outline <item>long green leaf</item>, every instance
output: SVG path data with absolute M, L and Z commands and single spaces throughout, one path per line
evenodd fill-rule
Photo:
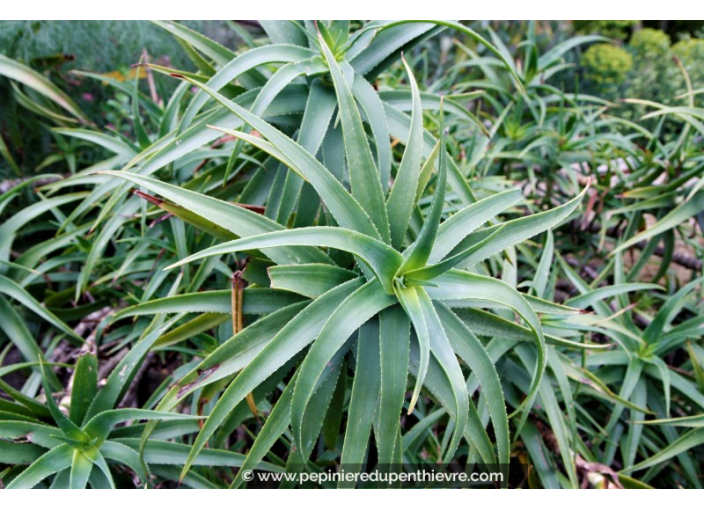
M 236 205 L 153 179 L 139 175 L 125 172 L 105 172 L 105 173 L 131 181 L 156 193 L 201 216 L 240 237 L 247 237 L 259 234 L 283 230 L 281 225 L 263 216 Z M 328 258 L 317 250 L 275 249 L 264 252 L 275 261 L 283 263 L 303 262 L 330 262 Z
M 420 232 L 414 243 L 404 251 L 404 261 L 402 265 L 399 269 L 399 274 L 422 268 L 428 261 L 436 238 L 440 223 L 445 200 L 445 196 L 447 184 L 447 161 L 448 157 L 445 147 L 445 134 L 443 130 L 440 145 L 440 152 L 438 176 L 435 192 L 433 195 L 430 211 L 426 217 Z
M 381 374 L 380 399 L 378 414 L 378 425 L 376 429 L 376 442 L 380 464 L 389 464 L 393 463 L 398 434 L 400 433 L 400 417 L 405 396 L 409 367 L 410 337 L 410 322 L 408 317 L 400 306 L 394 306 L 382 311 L 380 315 L 380 329 L 379 338 Z
M 358 278 L 339 286 L 318 298 L 306 308 L 307 314 L 300 314 L 286 325 L 274 338 L 242 371 L 222 395 L 208 417 L 193 445 L 191 452 L 183 468 L 182 477 L 186 474 L 208 440 L 227 417 L 235 406 L 242 401 L 262 382 L 317 337 L 332 313 L 345 298 L 362 284 L 362 279 Z
M 292 401 L 292 427 L 297 447 L 309 452 L 311 446 L 304 441 L 303 431 L 304 427 L 304 413 L 317 383 L 329 361 L 355 331 L 377 313 L 396 302 L 395 298 L 385 292 L 379 282 L 375 280 L 371 280 L 351 294 L 339 305 L 331 315 L 315 341 L 301 366 Z
M 533 375 L 531 386 L 525 399 L 514 413 L 515 414 L 524 409 L 529 410 L 534 400 L 544 373 L 547 361 L 544 333 L 538 317 L 523 296 L 512 287 L 504 282 L 488 277 L 455 270 L 450 270 L 434 280 L 438 287 L 428 287 L 427 292 L 432 299 L 442 300 L 453 299 L 474 299 L 499 303 L 510 308 L 520 315 L 527 323 L 536 341 L 538 360 Z M 523 418 L 528 417 L 525 412 Z
M 204 85 L 184 77 L 188 81 L 204 90 L 228 109 L 268 139 L 296 168 L 315 188 L 341 226 L 366 234 L 372 237 L 379 238 L 379 233 L 367 214 L 357 201 L 347 192 L 339 181 L 314 157 L 302 147 L 275 128 L 250 112 Z
M 491 359 L 483 345 L 463 322 L 446 306 L 441 302 L 435 302 L 434 304 L 453 349 L 470 368 L 478 380 L 486 401 L 494 429 L 497 445 L 499 463 L 509 465 L 510 445 L 508 420 L 503 392 L 498 374 Z
M 380 364 L 379 329 L 379 321 L 371 320 L 362 326 L 359 330 L 355 374 L 349 407 L 345 437 L 340 462 L 346 465 L 355 465 L 360 466 L 363 462 L 366 453 L 373 421 L 379 404 L 379 394 L 381 381 Z M 353 487 L 355 483 L 344 480 L 339 483 L 338 487 Z
M 331 73 L 338 101 L 351 187 L 353 196 L 368 213 L 384 241 L 390 243 L 389 218 L 387 214 L 379 172 L 374 161 L 358 109 L 348 83 L 339 65 L 332 54 L 323 37 L 319 33 L 318 40 Z
M 576 197 L 562 205 L 548 211 L 513 220 L 477 231 L 469 235 L 450 252 L 451 255 L 457 252 L 463 251 L 500 228 L 502 232 L 481 249 L 463 262 L 468 267 L 540 233 L 554 226 L 563 221 L 577 208 L 588 188 L 588 186 Z
M 456 419 L 451 441 L 445 452 L 445 462 L 450 462 L 454 456 L 468 424 L 469 402 L 469 397 L 465 380 L 457 359 L 442 323 L 432 302 L 423 288 L 418 291 L 421 306 L 429 332 L 432 353 L 444 371 L 451 385 L 456 409 Z
M 272 289 L 284 289 L 311 298 L 316 298 L 335 287 L 357 276 L 354 272 L 335 266 L 324 264 L 300 264 L 298 265 L 281 265 L 273 266 L 268 269 Z
M 34 313 L 64 333 L 76 340 L 82 343 L 84 339 L 78 335 L 67 325 L 54 314 L 48 310 L 25 290 L 16 283 L 5 276 L 0 275 L 0 292 L 9 296 L 21 303 Z
M 337 227 L 309 227 L 258 235 L 218 245 L 195 254 L 167 268 L 170 269 L 205 257 L 249 250 L 271 248 L 286 246 L 326 246 L 351 253 L 369 265 L 379 279 L 384 288 L 389 294 L 393 294 L 392 282 L 395 274 L 402 261 L 401 255 L 387 245 L 368 236 L 349 230 Z
M 699 192 L 671 211 L 653 225 L 643 232 L 632 237 L 625 242 L 618 245 L 611 254 L 611 256 L 652 237 L 672 229 L 681 224 L 688 219 L 704 210 L 704 192 Z
M 419 348 L 419 358 L 414 389 L 409 403 L 408 414 L 411 414 L 414 409 L 420 394 L 428 368 L 430 357 L 430 337 L 428 328 L 418 295 L 418 288 L 414 286 L 397 289 L 397 296 L 406 314 L 413 325 Z
M 67 444 L 61 444 L 46 453 L 16 477 L 7 487 L 9 489 L 28 489 L 32 488 L 49 476 L 53 474 L 68 468 L 71 466 L 74 448 Z
M 502 211 L 519 201 L 522 197 L 519 189 L 513 189 L 496 194 L 467 206 L 452 216 L 440 225 L 436 239 L 428 262 L 435 264 L 443 259 L 461 240 Z
M 412 210 L 415 202 L 420 174 L 422 151 L 423 122 L 422 107 L 420 103 L 420 96 L 415 78 L 409 65 L 404 58 L 404 65 L 410 81 L 413 105 L 411 121 L 411 127 L 405 150 L 387 202 L 388 214 L 391 231 L 391 239 L 393 247 L 400 249 L 410 222 Z
M 164 313 L 213 313 L 230 314 L 232 310 L 232 298 L 231 289 L 221 291 L 208 291 L 184 294 L 176 296 L 161 298 L 149 301 L 126 308 L 118 312 L 114 317 L 114 321 L 128 317 Z M 272 313 L 284 307 L 301 301 L 301 298 L 289 292 L 272 289 L 252 288 L 244 288 L 243 303 L 243 315 L 259 315 Z
M 0 74 L 10 79 L 15 80 L 33 89 L 49 99 L 67 111 L 79 121 L 83 123 L 90 123 L 87 118 L 71 98 L 38 72 L 22 64 L 3 55 L 0 55 Z

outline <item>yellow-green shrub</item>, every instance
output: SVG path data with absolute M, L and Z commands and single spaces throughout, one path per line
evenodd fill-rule
M 592 45 L 583 55 L 581 61 L 582 65 L 586 68 L 587 76 L 590 80 L 598 84 L 608 84 L 617 85 L 623 83 L 627 74 L 633 68 L 633 60 L 631 55 L 624 49 L 614 45 L 606 43 Z

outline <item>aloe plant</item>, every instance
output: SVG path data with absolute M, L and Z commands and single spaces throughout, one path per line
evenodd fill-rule
M 559 208 L 525 218 L 481 227 L 522 198 L 517 189 L 475 201 L 463 176 L 447 155 L 444 136 L 425 145 L 419 92 L 409 68 L 413 107 L 405 150 L 389 192 L 384 193 L 383 173 L 373 156 L 358 108 L 342 68 L 321 33 L 318 39 L 336 96 L 350 187 L 303 147 L 264 120 L 195 79 L 179 76 L 202 89 L 262 136 L 217 127 L 213 128 L 255 146 L 279 161 L 316 191 L 325 207 L 315 226 L 287 228 L 245 209 L 136 174 L 108 171 L 158 194 L 207 222 L 229 231 L 238 239 L 208 248 L 179 262 L 175 267 L 211 257 L 246 252 L 265 262 L 271 287 L 284 289 L 309 298 L 275 334 L 262 325 L 272 319 L 264 318 L 235 335 L 180 381 L 161 402 L 158 409 L 170 409 L 188 393 L 234 373 L 242 342 L 258 337 L 259 348 L 215 404 L 198 436 L 183 471 L 184 476 L 228 414 L 266 379 L 308 348 L 287 391 L 272 412 L 272 417 L 283 404 L 281 423 L 259 434 L 247 461 L 256 463 L 290 423 L 297 460 L 304 464 L 310 457 L 319 424 L 306 419 L 307 413 L 320 413 L 312 402 L 319 387 L 336 384 L 330 368 L 348 349 L 357 352 L 348 423 L 340 462 L 355 465 L 363 461 L 373 428 L 380 463 L 389 463 L 402 457 L 399 416 L 404 406 L 412 414 L 423 389 L 440 402 L 452 419 L 443 460 L 452 460 L 461 441 L 466 440 L 484 462 L 509 464 L 509 423 L 499 378 L 485 347 L 452 308 L 505 306 L 519 315 L 529 328 L 537 356 L 529 392 L 513 414 L 530 409 L 546 368 L 546 341 L 535 309 L 550 312 L 559 307 L 520 294 L 513 287 L 494 278 L 466 270 L 509 247 L 568 218 L 577 207 L 584 192 Z M 458 355 L 477 377 L 488 406 L 497 443 L 494 450 L 468 391 Z M 457 213 L 442 222 L 448 184 L 467 201 Z M 434 152 L 439 153 L 432 202 L 422 213 L 417 205 L 435 165 Z M 409 371 L 414 380 L 410 400 L 405 399 Z M 431 155 L 423 162 L 423 153 Z
M 3 400 L 0 415 L 0 439 L 16 441 L 3 448 L 0 460 L 3 464 L 19 466 L 29 464 L 26 469 L 14 469 L 2 474 L 13 479 L 6 488 L 32 488 L 47 478 L 53 476 L 50 488 L 82 489 L 89 485 L 94 488 L 116 488 L 115 478 L 121 470 L 130 469 L 143 484 L 149 484 L 153 475 L 177 481 L 173 468 L 184 464 L 189 450 L 187 446 L 166 440 L 196 431 L 198 417 L 180 413 L 164 413 L 143 409 L 117 408 L 118 397 L 124 393 L 133 379 L 140 349 L 136 348 L 120 364 L 104 386 L 98 389 L 98 364 L 95 354 L 87 352 L 81 355 L 76 363 L 72 384 L 68 416 L 61 410 L 51 395 L 51 379 L 54 375 L 45 364 L 39 366 L 44 370 L 46 403 L 28 397 L 0 380 L 0 386 L 13 400 Z M 241 467 L 244 455 L 222 450 L 212 449 L 202 458 L 209 466 Z M 142 444 L 139 437 L 145 427 L 134 421 L 156 419 L 172 425 L 160 428 L 159 439 L 151 439 Z M 196 488 L 213 487 L 196 474 L 181 480 L 188 486 Z M 3 367 L 2 377 L 34 364 L 22 363 Z M 262 467 L 275 471 L 280 470 L 276 465 L 263 463 Z M 130 426 L 118 427 L 122 422 L 132 422 Z M 18 437 L 26 438 L 25 442 L 17 442 Z
M 582 369 L 576 364 L 569 370 L 578 372 L 586 369 L 590 378 L 602 388 L 615 387 L 612 395 L 619 397 L 606 400 L 612 407 L 610 412 L 599 413 L 603 420 L 594 431 L 590 454 L 611 466 L 617 454 L 621 460 L 623 473 L 630 473 L 656 464 L 658 459 L 665 459 L 679 454 L 677 460 L 681 465 L 682 475 L 688 485 L 698 486 L 694 458 L 678 445 L 689 440 L 684 435 L 680 437 L 675 428 L 677 421 L 670 425 L 673 400 L 683 399 L 680 405 L 692 415 L 700 414 L 704 400 L 701 385 L 681 375 L 666 363 L 667 356 L 679 350 L 689 352 L 691 363 L 696 371 L 700 365 L 698 354 L 699 348 L 692 346 L 688 339 L 701 322 L 701 316 L 691 316 L 691 311 L 696 309 L 696 287 L 701 284 L 701 278 L 693 280 L 668 299 L 656 313 L 649 317 L 646 327 L 637 324 L 647 313 L 631 304 L 626 294 L 651 289 L 656 292 L 664 290 L 650 284 L 628 283 L 621 255 L 616 255 L 614 271 L 616 278 L 615 284 L 601 287 L 590 287 L 564 259 L 558 259 L 562 270 L 581 294 L 567 301 L 567 305 L 592 308 L 595 314 L 569 317 L 555 323 L 555 327 L 577 327 L 593 334 L 602 334 L 619 345 L 622 349 L 600 352 L 590 352 L 582 362 Z M 656 470 L 638 478 L 647 484 L 655 476 Z M 613 298 L 621 311 L 616 313 L 608 303 Z M 658 426 L 644 427 L 643 420 L 653 424 Z M 638 457 L 645 459 L 639 463 L 635 462 Z M 679 316 L 681 322 L 674 324 Z

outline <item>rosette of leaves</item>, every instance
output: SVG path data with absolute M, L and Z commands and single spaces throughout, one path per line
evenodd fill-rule
M 181 413 L 169 413 L 137 408 L 120 408 L 119 404 L 139 370 L 140 362 L 152 339 L 158 336 L 158 330 L 148 336 L 121 360 L 103 385 L 99 387 L 97 356 L 89 351 L 81 354 L 74 365 L 71 384 L 65 392 L 51 368 L 57 364 L 26 362 L 7 365 L 0 370 L 0 388 L 8 396 L 0 400 L 0 463 L 4 465 L 0 477 L 7 489 L 26 489 L 38 486 L 58 489 L 109 488 L 132 486 L 137 480 L 145 485 L 154 480 L 179 482 L 178 469 L 186 460 L 190 449 L 174 440 L 198 430 L 198 416 Z M 28 368 L 38 368 L 42 374 L 46 400 L 42 401 L 29 396 L 1 379 Z M 199 461 L 200 465 L 213 468 L 240 467 L 245 459 L 245 455 L 220 449 L 211 449 Z M 160 419 L 159 437 L 140 442 L 145 425 L 137 422 L 146 419 Z M 199 473 L 190 473 L 182 482 L 194 488 L 217 488 Z M 30 333 L 19 316 L 3 304 L 3 312 L 22 337 Z M 58 404 L 52 395 L 58 387 L 65 398 Z M 265 465 L 264 469 L 281 470 L 276 465 Z
M 505 321 L 479 308 L 508 308 L 524 321 L 537 358 L 525 400 L 512 411 L 520 416 L 519 429 L 531 406 L 545 370 L 546 341 L 537 312 L 565 311 L 561 307 L 525 295 L 498 279 L 465 270 L 566 219 L 577 207 L 582 195 L 550 211 L 498 224 L 491 219 L 522 199 L 519 190 L 511 190 L 477 201 L 457 165 L 446 155 L 444 133 L 438 143 L 424 128 L 420 93 L 408 68 L 412 92 L 412 112 L 404 138 L 406 147 L 390 187 L 373 153 L 346 71 L 349 64 L 331 51 L 326 36 L 317 36 L 327 74 L 319 85 L 334 90 L 342 136 L 338 158 L 346 164 L 328 169 L 310 151 L 255 114 L 193 78 L 179 76 L 197 86 L 260 135 L 218 127 L 213 128 L 254 146 L 282 163 L 294 177 L 311 186 L 324 206 L 309 226 L 297 226 L 297 221 L 281 223 L 239 206 L 129 172 L 108 172 L 157 193 L 183 211 L 182 217 L 205 230 L 233 240 L 207 248 L 173 265 L 179 266 L 231 254 L 246 253 L 268 269 L 250 279 L 301 295 L 306 299 L 255 321 L 213 352 L 168 392 L 156 409 L 166 411 L 198 389 L 226 379 L 226 388 L 215 404 L 195 441 L 183 471 L 184 476 L 235 407 L 262 383 L 275 376 L 286 385 L 249 452 L 245 465 L 254 467 L 290 428 L 293 444 L 288 462 L 305 464 L 310 458 L 331 398 L 345 399 L 345 392 L 334 391 L 346 353 L 354 352 L 354 376 L 340 461 L 345 464 L 362 464 L 373 432 L 379 463 L 401 462 L 403 455 L 400 416 L 404 408 L 411 414 L 422 394 L 438 402 L 450 416 L 442 458 L 451 461 L 464 439 L 483 462 L 509 464 L 509 417 L 493 359 L 472 331 L 473 321 L 464 321 L 454 310 L 476 310 L 485 326 Z M 492 443 L 466 387 L 465 372 L 468 368 L 478 379 L 490 414 L 496 445 Z M 445 208 L 451 203 L 447 187 L 460 198 L 460 210 L 443 221 Z M 182 306 L 203 309 L 198 294 L 179 296 Z M 145 303 L 140 314 L 158 311 L 160 306 Z M 432 188 L 430 206 L 419 207 Z M 238 315 L 238 300 L 233 298 L 233 314 Z
M 320 51 L 317 36 L 318 28 L 336 56 L 344 60 L 344 73 L 369 129 L 384 188 L 391 171 L 391 146 L 385 141 L 402 128 L 397 115 L 410 110 L 410 101 L 405 91 L 377 91 L 373 84 L 375 79 L 406 52 L 448 27 L 473 37 L 505 60 L 494 47 L 473 31 L 455 21 L 421 21 L 325 22 L 301 21 L 263 21 L 261 25 L 269 39 L 246 37 L 246 46 L 239 51 L 233 51 L 175 22 L 156 22 L 159 26 L 174 35 L 190 57 L 197 71 L 191 72 L 150 65 L 158 73 L 178 73 L 209 87 L 285 132 L 310 152 L 327 151 L 331 160 L 340 142 L 339 129 L 327 128 L 337 105 L 335 95 L 322 83 L 327 72 Z M 128 194 L 129 187 L 116 180 L 94 174 L 100 170 L 117 168 L 148 176 L 155 175 L 188 188 L 217 193 L 223 199 L 257 205 L 276 195 L 283 197 L 279 206 L 268 213 L 275 221 L 284 224 L 292 216 L 297 200 L 308 205 L 309 214 L 315 214 L 317 197 L 312 188 L 269 157 L 250 157 L 246 145 L 207 127 L 211 125 L 246 130 L 242 120 L 202 91 L 191 94 L 193 87 L 184 81 L 162 105 L 137 88 L 93 73 L 79 73 L 84 77 L 108 82 L 113 87 L 132 96 L 132 121 L 136 142 L 127 141 L 119 135 L 87 128 L 54 130 L 62 136 L 92 142 L 115 155 L 47 187 L 52 194 L 77 186 L 92 186 L 91 193 L 61 222 L 60 233 L 89 220 L 93 242 L 81 267 L 75 290 L 76 300 L 87 289 L 93 276 L 101 270 L 105 249 L 143 200 Z M 448 100 L 447 110 L 463 115 L 478 129 L 486 130 L 465 107 Z M 425 106 L 438 105 L 439 97 L 434 94 L 422 94 Z M 297 214 L 299 224 L 306 224 L 306 214 Z
M 696 447 L 704 443 L 704 435 L 701 430 L 704 399 L 701 362 L 704 351 L 693 339 L 703 323 L 697 290 L 704 279 L 700 277 L 692 280 L 672 294 L 664 294 L 656 284 L 631 283 L 620 253 L 614 254 L 613 285 L 588 284 L 562 257 L 557 256 L 558 266 L 579 293 L 566 301 L 565 305 L 593 310 L 592 314 L 574 315 L 553 323 L 555 334 L 568 334 L 559 330 L 566 325 L 605 336 L 622 348 L 589 353 L 583 359 L 570 362 L 564 354 L 562 367 L 571 378 L 576 374 L 612 397 L 599 399 L 607 407 L 593 413 L 598 417 L 591 424 L 583 423 L 584 431 L 598 426 L 599 432 L 592 430 L 588 435 L 593 439 L 587 448 L 580 438 L 575 438 L 576 448 L 587 460 L 609 466 L 620 464 L 619 478 L 624 485 L 632 481 L 624 474 L 637 475 L 638 482 L 660 486 L 677 485 L 698 487 Z M 640 307 L 649 301 L 627 294 L 649 290 L 648 298 L 659 302 L 651 316 Z M 566 392 L 565 401 L 578 410 L 587 404 L 585 397 L 577 392 Z M 667 360 L 676 356 L 684 360 L 681 364 L 686 370 L 674 368 Z M 643 326 L 639 316 L 647 316 L 650 320 Z M 567 410 L 575 420 L 575 410 Z M 620 312 L 613 313 L 613 304 Z

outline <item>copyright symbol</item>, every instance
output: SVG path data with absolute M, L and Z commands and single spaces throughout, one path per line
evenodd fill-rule
M 253 478 L 253 472 L 250 470 L 244 470 L 242 473 L 242 479 L 245 481 L 251 481 Z

